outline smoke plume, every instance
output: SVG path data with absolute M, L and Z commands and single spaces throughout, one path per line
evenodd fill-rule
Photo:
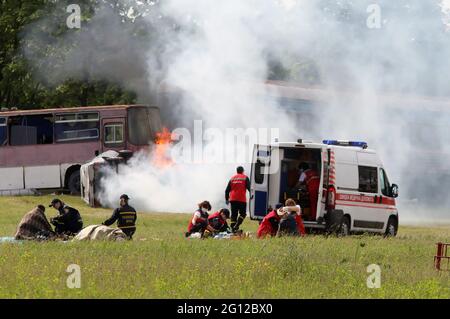
M 75 37 L 79 46 L 66 57 L 65 69 L 51 73 L 55 76 L 79 76 L 80 67 L 90 61 L 88 70 L 95 76 L 115 79 L 138 92 L 142 101 L 161 104 L 164 118 L 173 128 L 180 126 L 192 129 L 194 120 L 203 120 L 204 128 L 279 128 L 281 140 L 295 140 L 300 137 L 317 140 L 325 138 L 363 140 L 380 153 L 391 181 L 400 185 L 400 212 L 402 220 L 448 220 L 450 203 L 445 191 L 450 186 L 448 126 L 449 121 L 450 71 L 450 35 L 448 31 L 450 6 L 448 1 L 378 1 L 374 6 L 373 1 L 299 0 L 249 0 L 243 1 L 169 0 L 162 2 L 121 1 L 134 13 L 146 12 L 136 18 L 136 26 L 151 33 L 150 39 L 143 44 L 126 29 L 108 5 L 102 6 L 92 19 L 86 32 L 81 31 L 65 37 L 65 45 Z M 128 192 L 140 209 L 173 212 L 192 211 L 197 203 L 207 198 L 218 208 L 224 204 L 223 195 L 228 178 L 233 174 L 237 161 L 218 164 L 182 163 L 163 170 L 149 164 L 153 160 L 142 154 L 133 160 L 133 165 L 123 169 L 119 176 L 112 175 L 105 182 L 104 204 L 112 205 L 120 193 Z M 274 65 L 285 71 L 281 79 L 322 91 L 325 97 L 317 100 L 308 109 L 309 116 L 299 116 L 280 99 L 267 99 L 273 92 L 262 86 L 253 85 L 271 79 Z M 229 152 L 227 143 L 212 137 L 202 143 L 214 154 L 222 151 Z M 165 106 L 158 94 L 162 87 L 175 89 L 178 95 Z M 36 60 L 36 56 L 30 52 L 30 60 Z M 304 110 L 306 104 L 297 107 Z

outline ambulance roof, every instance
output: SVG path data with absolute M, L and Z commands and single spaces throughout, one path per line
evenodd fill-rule
M 376 151 L 372 149 L 359 147 L 357 146 L 349 146 L 331 145 L 327 145 L 327 144 L 308 141 L 302 141 L 302 143 L 296 142 L 278 142 L 272 143 L 269 145 L 273 147 L 288 148 L 304 147 L 307 148 L 309 147 L 314 148 L 331 148 L 337 150 L 341 149 L 344 150 L 354 150 L 360 152 L 372 153 L 376 153 Z

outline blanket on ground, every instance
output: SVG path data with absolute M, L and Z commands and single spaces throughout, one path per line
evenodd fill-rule
M 81 230 L 73 239 L 73 241 L 97 240 L 109 240 L 113 241 L 126 240 L 127 236 L 119 229 L 112 228 L 102 225 L 91 225 Z

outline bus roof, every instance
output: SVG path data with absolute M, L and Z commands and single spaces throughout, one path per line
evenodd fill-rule
M 112 110 L 110 109 L 118 110 L 127 109 L 137 107 L 142 107 L 159 108 L 155 106 L 142 105 L 138 104 L 134 104 L 132 105 L 115 105 L 93 106 L 81 107 L 59 108 L 38 109 L 20 110 L 10 110 L 0 111 L 0 116 L 13 116 L 28 115 L 37 114 L 58 113 L 62 113 L 85 112 L 91 111 Z

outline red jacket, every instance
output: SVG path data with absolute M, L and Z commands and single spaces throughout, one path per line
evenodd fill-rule
M 306 177 L 305 179 L 305 183 L 307 187 L 309 192 L 314 191 L 312 192 L 317 192 L 318 189 L 320 185 L 320 179 L 317 172 L 315 170 L 309 169 L 304 172 L 304 173 Z
M 242 174 L 237 174 L 231 178 L 228 184 L 225 194 L 226 200 L 238 202 L 242 202 L 247 203 L 246 190 L 250 191 L 250 183 L 249 179 L 246 175 Z
M 275 209 L 273 211 L 266 215 L 259 226 L 258 230 L 257 231 L 257 237 L 259 238 L 263 238 L 269 235 L 270 236 L 276 236 L 276 234 L 278 230 L 278 224 L 280 220 L 280 218 Z
M 189 223 L 188 228 L 188 232 L 192 232 L 191 231 L 194 226 L 194 225 L 192 222 L 192 221 L 197 213 L 200 213 L 200 217 L 197 217 L 196 222 L 196 224 L 201 223 L 206 223 L 208 219 L 208 213 L 203 213 L 200 209 L 196 211 L 193 216 Z
M 225 226 L 227 226 L 227 224 L 226 220 L 223 219 L 220 213 L 220 211 L 218 211 L 208 217 L 208 221 L 209 225 L 213 227 L 215 229 L 221 228 Z
M 305 236 L 306 232 L 305 233 L 305 229 L 302 218 L 300 215 L 296 214 L 295 218 L 297 226 L 298 231 L 301 236 Z

